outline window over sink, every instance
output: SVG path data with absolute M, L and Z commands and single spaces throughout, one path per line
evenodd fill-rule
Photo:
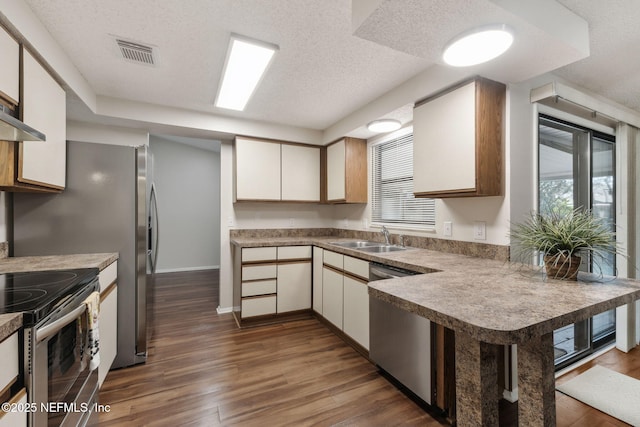
M 415 198 L 413 194 L 413 127 L 407 127 L 373 141 L 371 158 L 372 184 L 371 199 L 372 207 L 372 223 L 395 224 L 423 228 L 435 228 L 435 200 L 427 198 Z

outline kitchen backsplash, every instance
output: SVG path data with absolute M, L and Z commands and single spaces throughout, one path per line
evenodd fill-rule
M 406 246 L 456 254 L 503 261 L 508 261 L 510 254 L 509 246 L 505 246 L 481 243 L 451 240 L 419 236 L 405 235 L 404 242 Z M 347 238 L 378 241 L 383 242 L 383 237 L 380 232 L 376 232 L 330 228 L 299 228 L 297 229 L 236 229 L 230 230 L 230 238 L 247 238 L 312 237 L 332 236 L 338 238 Z M 399 234 L 391 234 L 391 243 L 400 244 Z

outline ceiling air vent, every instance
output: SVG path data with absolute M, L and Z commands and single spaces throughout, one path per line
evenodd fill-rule
M 125 40 L 116 38 L 116 42 L 124 59 L 129 61 L 152 66 L 157 65 L 154 56 L 154 49 L 153 47 Z

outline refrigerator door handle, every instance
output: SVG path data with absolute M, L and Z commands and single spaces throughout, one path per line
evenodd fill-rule
M 157 194 L 154 183 L 152 183 L 150 193 L 150 208 L 152 212 L 150 216 L 150 221 L 154 222 L 150 226 L 150 233 L 149 237 L 150 241 L 149 257 L 151 266 L 151 272 L 155 273 L 157 262 L 159 243 L 159 224 L 158 213 Z

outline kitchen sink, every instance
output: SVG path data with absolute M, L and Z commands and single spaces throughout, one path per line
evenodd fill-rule
M 338 246 L 357 250 L 370 253 L 382 253 L 389 252 L 402 251 L 408 249 L 408 248 L 402 246 L 394 245 L 386 245 L 388 244 L 372 241 L 342 241 L 338 242 L 331 242 L 331 244 Z
M 383 253 L 388 252 L 403 251 L 409 249 L 402 246 L 392 245 L 380 244 L 376 246 L 370 246 L 358 248 L 358 250 L 365 252 L 372 253 Z
M 382 243 L 371 241 L 344 241 L 342 242 L 331 242 L 332 245 L 340 246 L 341 247 L 359 249 L 367 247 L 385 245 Z

